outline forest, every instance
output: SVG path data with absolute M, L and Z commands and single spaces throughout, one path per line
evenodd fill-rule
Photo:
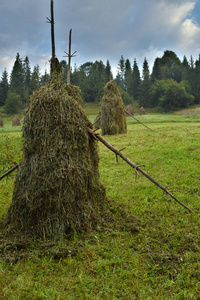
M 150 71 L 149 64 L 146 58 L 145 58 L 140 72 L 136 58 L 132 64 L 129 59 L 125 59 L 122 55 L 118 62 L 116 78 L 114 78 L 109 60 L 105 64 L 101 61 L 87 62 L 78 67 L 75 64 L 71 71 L 71 84 L 79 86 L 81 90 L 83 101 L 89 103 L 93 102 L 97 103 L 100 102 L 105 84 L 110 80 L 114 80 L 117 84 L 125 105 L 130 104 L 137 100 L 139 105 L 148 108 L 154 108 L 159 112 L 172 112 L 196 104 L 200 104 L 200 56 L 195 62 L 192 56 L 188 59 L 184 56 L 182 62 L 179 58 L 173 51 L 166 50 L 161 58 L 157 57 L 154 62 L 151 73 Z M 46 69 L 44 74 L 41 73 L 39 64 L 34 67 L 31 71 L 30 62 L 27 55 L 23 60 L 18 52 L 10 76 L 5 68 L 2 74 L 0 81 L 0 114 L 15 114 L 25 108 L 31 95 L 48 81 L 50 76 Z M 61 62 L 63 73 L 63 81 L 67 83 L 67 62 L 63 59 Z

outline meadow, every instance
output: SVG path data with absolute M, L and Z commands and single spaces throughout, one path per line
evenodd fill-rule
M 73 236 L 70 240 L 42 242 L 38 241 L 12 240 L 0 233 L 0 299 L 125 299 L 200 299 L 200 206 L 200 115 L 147 114 L 143 116 L 134 116 L 153 130 L 149 130 L 131 118 L 127 118 L 128 134 L 103 137 L 118 150 L 126 147 L 123 152 L 130 160 L 139 165 L 152 177 L 167 188 L 182 202 L 195 212 L 191 213 L 177 203 L 142 175 L 135 177 L 135 171 L 120 158 L 117 164 L 115 155 L 99 142 L 100 170 L 101 180 L 106 189 L 107 199 L 111 210 L 116 217 L 106 222 L 94 232 Z M 21 127 L 11 127 L 10 118 L 4 118 L 4 127 L 0 129 L 0 176 L 22 159 Z M 11 202 L 15 172 L 0 181 L 0 219 L 4 218 Z M 98 107 L 90 107 L 85 107 L 89 118 L 93 123 L 98 111 Z

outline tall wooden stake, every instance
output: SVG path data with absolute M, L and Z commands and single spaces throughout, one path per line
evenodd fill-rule
M 180 201 L 169 191 L 163 186 L 154 179 L 138 166 L 131 161 L 124 155 L 118 150 L 116 149 L 110 144 L 101 136 L 97 133 L 96 133 L 90 128 L 88 128 L 88 132 L 93 136 L 93 138 L 99 141 L 121 158 L 133 168 L 135 169 L 137 175 L 139 172 L 145 176 L 147 178 L 153 183 L 161 189 L 172 198 L 182 206 L 188 210 L 189 212 L 193 213 L 193 211 L 188 207 Z
M 67 84 L 70 84 L 70 76 L 71 62 L 71 58 L 74 57 L 75 57 L 76 50 L 72 55 L 71 52 L 71 41 L 72 29 L 70 29 L 69 34 L 69 50 L 68 54 L 67 52 L 64 52 L 68 55 L 65 57 L 68 57 L 68 62 L 67 77 Z
M 55 58 L 55 41 L 54 26 L 54 9 L 53 0 L 51 0 L 51 7 L 50 5 L 51 13 L 51 18 L 50 20 L 47 16 L 47 20 L 49 20 L 46 22 L 51 24 L 51 35 L 52 51 L 52 60 L 56 59 Z

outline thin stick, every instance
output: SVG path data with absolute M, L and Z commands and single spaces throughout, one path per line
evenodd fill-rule
M 148 129 L 152 131 L 154 131 L 148 127 L 140 121 L 137 119 L 131 114 L 125 110 L 124 110 L 126 113 L 138 122 L 144 126 Z
M 11 173 L 16 169 L 17 169 L 22 162 L 22 160 L 12 168 L 2 175 L 0 176 L 0 180 L 7 176 Z
M 98 140 L 117 155 L 120 157 L 127 163 L 137 171 L 135 172 L 139 171 L 141 173 L 152 182 L 166 193 L 177 202 L 182 206 L 192 213 L 194 213 L 191 209 L 181 202 L 169 191 L 163 186 L 155 180 L 138 166 L 131 161 L 124 155 L 118 150 L 116 149 L 110 144 L 101 136 L 97 133 L 95 133 L 92 129 L 88 128 L 88 132 L 96 139 Z
M 69 34 L 69 52 L 70 53 L 64 52 L 68 55 L 63 57 L 68 57 L 68 61 L 67 74 L 67 83 L 69 86 L 70 82 L 70 76 L 71 62 L 71 58 L 77 56 L 74 54 L 78 51 L 75 51 L 72 55 L 71 52 L 71 43 L 72 29 L 70 29 Z
M 101 118 L 100 116 L 97 120 L 95 120 L 93 124 L 91 125 L 93 125 L 98 122 Z

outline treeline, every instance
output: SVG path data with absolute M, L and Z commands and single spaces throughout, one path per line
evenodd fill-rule
M 166 50 L 161 58 L 156 58 L 151 73 L 148 62 L 146 58 L 144 60 L 141 75 L 135 58 L 132 66 L 130 60 L 121 56 L 118 64 L 116 77 L 114 78 L 109 60 L 107 60 L 106 65 L 101 61 L 87 62 L 79 67 L 75 65 L 71 71 L 71 83 L 80 87 L 82 93 L 82 97 L 85 102 L 99 102 L 103 93 L 103 88 L 109 80 L 115 80 L 118 86 L 124 102 L 126 105 L 134 101 L 138 101 L 139 105 L 145 107 L 155 107 L 161 111 L 171 111 L 180 109 L 200 102 L 200 56 L 195 62 L 191 56 L 189 61 L 184 55 L 182 62 L 173 51 Z M 18 52 L 15 62 L 9 78 L 7 70 L 3 71 L 0 82 L 0 105 L 6 113 L 13 114 L 17 112 L 25 107 L 31 94 L 38 89 L 48 81 L 50 76 L 46 70 L 42 76 L 40 73 L 40 68 L 37 64 L 31 71 L 29 59 L 27 55 L 23 61 Z M 64 59 L 61 63 L 63 74 L 63 81 L 67 83 L 67 64 Z

